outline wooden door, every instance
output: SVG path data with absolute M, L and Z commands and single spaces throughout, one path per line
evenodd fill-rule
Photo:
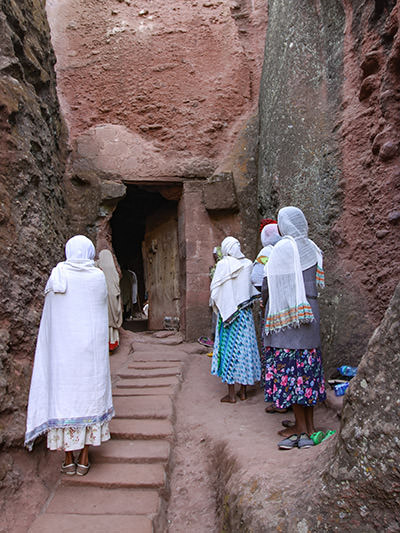
M 149 305 L 149 316 L 148 329 L 153 330 L 164 329 L 164 317 L 180 317 L 179 267 L 178 242 L 178 231 L 177 208 L 173 205 L 160 208 L 156 213 L 149 215 L 146 221 L 146 231 L 143 246 L 143 258 L 146 287 Z

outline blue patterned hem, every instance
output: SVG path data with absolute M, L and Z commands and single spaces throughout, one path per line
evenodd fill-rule
M 220 314 L 217 323 L 212 363 L 211 374 L 220 377 L 223 383 L 232 384 L 236 383 L 246 385 L 251 385 L 260 380 L 261 374 L 261 368 L 257 342 L 252 312 L 250 305 L 245 308 L 240 310 L 234 322 L 227 326 L 223 323 Z
M 115 413 L 113 406 L 101 416 L 96 416 L 75 418 L 53 419 L 47 421 L 25 435 L 25 439 L 24 446 L 28 448 L 29 451 L 32 451 L 33 445 L 36 438 L 52 429 L 60 429 L 70 427 L 84 427 L 100 423 L 102 424 L 111 420 Z

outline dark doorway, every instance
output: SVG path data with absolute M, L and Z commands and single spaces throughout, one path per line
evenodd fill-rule
M 124 305 L 124 327 L 138 331 L 146 329 L 163 329 L 165 316 L 179 315 L 179 267 L 177 243 L 177 201 L 169 199 L 169 187 L 157 188 L 151 186 L 127 185 L 127 195 L 119 202 L 111 220 L 112 242 L 115 253 L 123 274 L 121 282 L 122 301 Z M 137 296 L 130 299 L 130 289 L 137 282 Z M 148 321 L 143 313 L 143 306 L 148 302 Z

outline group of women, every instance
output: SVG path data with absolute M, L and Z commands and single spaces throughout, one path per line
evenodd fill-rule
M 280 209 L 277 222 L 268 218 L 262 224 L 261 238 L 263 247 L 253 265 L 241 252 L 239 241 L 232 237 L 225 238 L 221 245 L 223 259 L 218 261 L 211 285 L 211 300 L 218 317 L 212 361 L 212 374 L 219 376 L 228 386 L 228 394 L 222 398 L 221 402 L 236 403 L 235 384 L 241 385 L 236 395 L 243 401 L 248 397 L 246 387 L 261 380 L 264 387 L 265 400 L 273 405 L 268 411 L 283 411 L 292 407 L 296 421 L 278 433 L 285 438 L 278 443 L 279 449 L 307 448 L 315 444 L 311 437 L 315 432 L 313 417 L 314 406 L 326 398 L 320 347 L 319 310 L 317 299 L 317 286 L 324 287 L 324 277 L 321 251 L 308 236 L 308 224 L 302 211 L 298 208 L 290 206 Z M 263 313 L 261 324 L 262 354 L 260 359 L 251 304 L 260 296 Z
M 211 301 L 218 314 L 212 362 L 212 374 L 218 375 L 229 388 L 221 402 L 230 403 L 247 399 L 247 386 L 262 381 L 266 399 L 278 410 L 293 408 L 296 423 L 282 431 L 283 438 L 278 447 L 285 449 L 310 447 L 313 443 L 309 436 L 314 432 L 313 406 L 325 398 L 324 381 L 321 362 L 317 285 L 323 285 L 322 254 L 318 247 L 307 237 L 308 229 L 306 220 L 301 210 L 293 206 L 279 210 L 278 221 L 263 220 L 261 236 L 263 247 L 254 264 L 242 254 L 239 241 L 232 237 L 225 238 L 221 245 L 222 259 L 217 263 L 211 284 Z M 111 252 L 106 250 L 100 252 L 98 263 L 94 262 L 95 250 L 91 240 L 79 234 L 68 241 L 65 250 L 66 259 L 53 269 L 45 289 L 45 300 L 38 336 L 29 399 L 25 445 L 31 450 L 37 436 L 47 434 L 48 449 L 66 451 L 61 471 L 69 475 L 86 475 L 90 468 L 88 447 L 110 439 L 108 424 L 114 414 L 110 379 L 109 350 L 119 344 L 118 331 L 122 318 L 119 296 L 119 277 Z M 262 354 L 260 358 L 251 304 L 261 296 L 264 313 L 262 324 Z M 235 384 L 240 384 L 239 390 L 235 392 Z

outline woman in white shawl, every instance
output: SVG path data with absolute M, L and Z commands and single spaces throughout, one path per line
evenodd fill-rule
M 79 234 L 68 241 L 65 249 L 66 261 L 60 263 L 53 269 L 45 289 L 45 301 L 38 336 L 29 398 L 25 444 L 31 450 L 36 438 L 47 432 L 47 445 L 50 450 L 65 450 L 65 459 L 61 468 L 63 473 L 84 475 L 89 471 L 88 445 L 99 445 L 110 438 L 108 423 L 114 414 L 112 399 L 108 347 L 107 290 L 104 274 L 94 264 L 95 250 L 91 240 Z M 80 449 L 76 465 L 73 452 Z
M 253 268 L 251 278 L 252 283 L 260 292 L 264 276 L 264 268 L 271 254 L 273 247 L 281 238 L 278 231 L 277 221 L 267 218 L 261 221 L 260 226 L 260 235 L 262 246 L 263 246 L 253 264 Z
M 260 360 L 251 306 L 253 300 L 260 295 L 251 283 L 252 262 L 246 259 L 240 249 L 240 244 L 238 240 L 232 237 L 226 237 L 221 244 L 222 258 L 217 264 L 211 285 L 211 302 L 218 315 L 212 361 L 211 373 L 220 377 L 228 386 L 228 394 L 222 398 L 221 402 L 236 403 L 235 382 L 241 385 L 237 396 L 244 401 L 247 397 L 246 385 L 251 385 L 260 380 L 261 371 Z
M 105 249 L 100 251 L 97 266 L 102 270 L 105 275 L 108 293 L 108 309 L 109 331 L 109 348 L 111 354 L 119 345 L 119 329 L 122 324 L 122 312 L 119 277 L 111 251 Z
M 295 416 L 295 424 L 279 433 L 286 438 L 277 445 L 282 449 L 306 448 L 314 444 L 310 437 L 315 431 L 313 419 L 313 408 L 316 403 L 325 400 L 326 396 L 322 365 L 320 345 L 319 312 L 317 297 L 317 285 L 324 286 L 324 276 L 322 268 L 322 254 L 318 247 L 308 237 L 308 225 L 303 213 L 299 208 L 289 206 L 280 210 L 278 216 L 278 225 L 280 233 L 283 237 L 274 247 L 265 269 L 266 276 L 263 283 L 263 300 L 267 299 L 265 327 L 263 333 L 263 342 L 267 364 L 265 380 L 265 400 L 272 402 L 280 409 L 292 406 Z

